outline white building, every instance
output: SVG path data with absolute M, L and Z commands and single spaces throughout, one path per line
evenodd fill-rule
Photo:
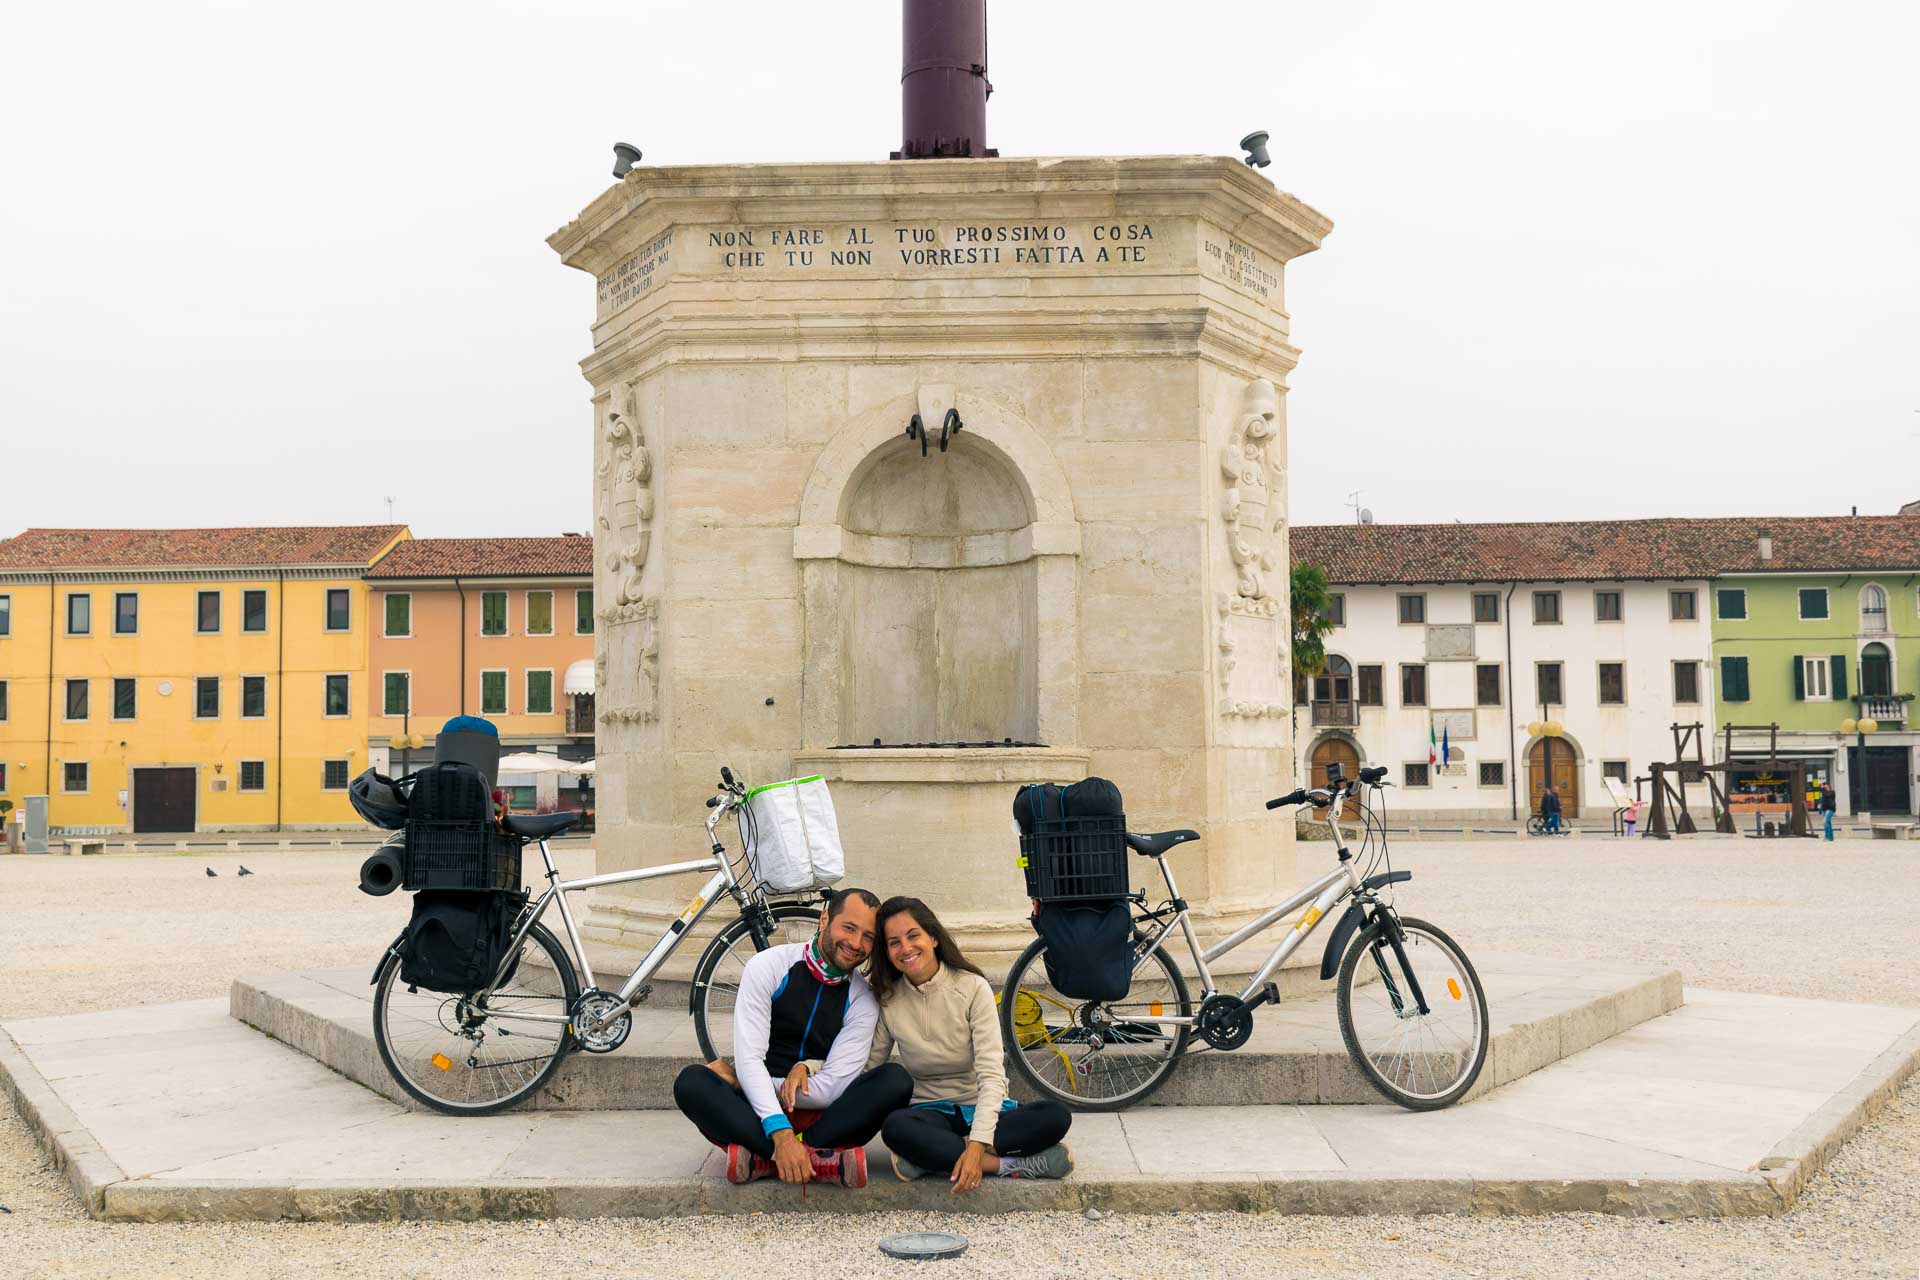
M 1332 761 L 1349 769 L 1386 764 L 1397 790 L 1389 794 L 1389 815 L 1397 819 L 1512 820 L 1537 812 L 1549 759 L 1567 818 L 1605 819 L 1615 806 L 1604 779 L 1614 778 L 1628 795 L 1651 763 L 1676 759 L 1674 724 L 1705 725 L 1704 757 L 1711 761 L 1714 717 L 1708 581 L 1681 548 L 1666 546 L 1655 522 L 1616 522 L 1411 526 L 1299 526 L 1291 531 L 1291 559 L 1326 570 L 1336 602 L 1325 673 L 1297 686 L 1295 711 L 1300 773 L 1319 784 Z M 1528 724 L 1556 720 L 1563 728 L 1558 738 L 1528 733 Z

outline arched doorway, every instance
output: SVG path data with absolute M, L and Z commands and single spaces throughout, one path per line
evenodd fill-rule
M 1315 787 L 1328 786 L 1328 765 L 1336 763 L 1341 765 L 1346 779 L 1356 780 L 1360 766 L 1360 759 L 1356 747 L 1343 737 L 1327 736 L 1316 744 L 1311 751 L 1309 785 Z M 1342 820 L 1357 820 L 1359 811 L 1356 801 L 1349 799 L 1343 807 Z
M 1867 697 L 1891 697 L 1893 693 L 1892 668 L 1890 651 L 1885 644 L 1876 642 L 1866 645 L 1861 654 L 1860 663 L 1860 694 Z
M 1548 747 L 1551 742 L 1552 771 L 1554 783 L 1559 791 L 1563 816 L 1569 821 L 1578 815 L 1580 806 L 1578 755 L 1574 745 L 1562 739 L 1536 739 L 1528 750 L 1529 792 L 1529 814 L 1537 814 L 1545 787 L 1545 765 Z

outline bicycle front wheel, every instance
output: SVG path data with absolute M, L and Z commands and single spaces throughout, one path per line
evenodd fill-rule
M 1163 1085 L 1175 1069 L 1187 1044 L 1191 1024 L 1151 1021 L 1163 1017 L 1191 1018 L 1193 1009 L 1184 979 L 1163 947 L 1155 946 L 1148 963 L 1138 969 L 1127 995 L 1116 1002 L 1084 1002 L 1062 994 L 1050 984 L 1045 963 L 1046 941 L 1036 938 L 1013 964 L 999 998 L 1003 1040 L 1018 1076 L 1041 1096 L 1080 1110 L 1114 1111 L 1139 1103 Z
M 1471 1089 L 1485 1063 L 1489 1042 L 1487 1002 L 1476 972 L 1456 943 L 1437 927 L 1418 919 L 1403 916 L 1399 922 L 1405 935 L 1399 948 L 1394 947 L 1384 922 L 1371 926 L 1350 946 L 1337 977 L 1337 1013 L 1344 1041 L 1354 1063 L 1380 1093 L 1409 1110 L 1438 1110 L 1459 1101 Z M 1378 980 L 1361 985 L 1362 965 Z
M 744 966 L 758 952 L 746 917 L 729 922 L 711 941 L 696 966 L 691 1001 L 697 1041 L 704 1061 L 710 1062 L 733 1056 L 732 1018 Z M 767 945 L 771 946 L 810 940 L 818 929 L 821 906 L 788 902 L 768 907 L 772 922 Z
M 511 1107 L 536 1093 L 551 1077 L 574 1042 L 566 1022 L 533 1021 L 516 1015 L 568 1016 L 581 992 L 573 966 L 552 934 L 536 922 L 522 943 L 519 962 L 508 982 L 484 998 L 409 988 L 399 976 L 400 959 L 390 953 L 377 976 L 373 1014 L 375 1040 L 382 1062 L 406 1093 L 433 1109 L 452 1115 L 488 1115 Z

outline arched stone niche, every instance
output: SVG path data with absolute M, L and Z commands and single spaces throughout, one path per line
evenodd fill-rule
M 1004 740 L 1068 745 L 1078 739 L 1077 560 L 1080 536 L 1064 474 L 1039 432 L 1002 406 L 946 387 L 924 387 L 847 425 L 822 452 L 803 496 L 794 554 L 805 563 L 804 717 L 807 747 Z M 913 413 L 936 425 L 957 407 L 965 429 L 925 453 L 903 430 Z

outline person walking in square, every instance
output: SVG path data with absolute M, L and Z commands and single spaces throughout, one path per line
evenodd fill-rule
M 1830 842 L 1834 839 L 1833 822 L 1837 805 L 1834 790 L 1823 780 L 1819 785 L 1819 796 L 1816 807 L 1823 817 L 1824 827 L 1824 839 Z
M 1554 784 L 1549 780 L 1542 794 L 1540 814 L 1546 834 L 1559 834 L 1562 830 L 1562 811 L 1560 797 Z
M 1062 1143 L 1071 1124 L 1071 1112 L 1054 1101 L 1016 1105 L 1008 1096 L 1001 1027 L 992 987 L 979 968 L 966 958 L 927 904 L 913 897 L 895 897 L 882 904 L 878 915 L 880 938 L 870 973 L 881 1016 L 866 1066 L 879 1069 L 895 1051 L 913 1079 L 912 1104 L 887 1116 L 881 1131 L 897 1174 L 903 1181 L 945 1172 L 953 1193 L 971 1191 L 987 1176 L 1015 1178 L 1060 1178 L 1072 1171 L 1072 1155 Z

